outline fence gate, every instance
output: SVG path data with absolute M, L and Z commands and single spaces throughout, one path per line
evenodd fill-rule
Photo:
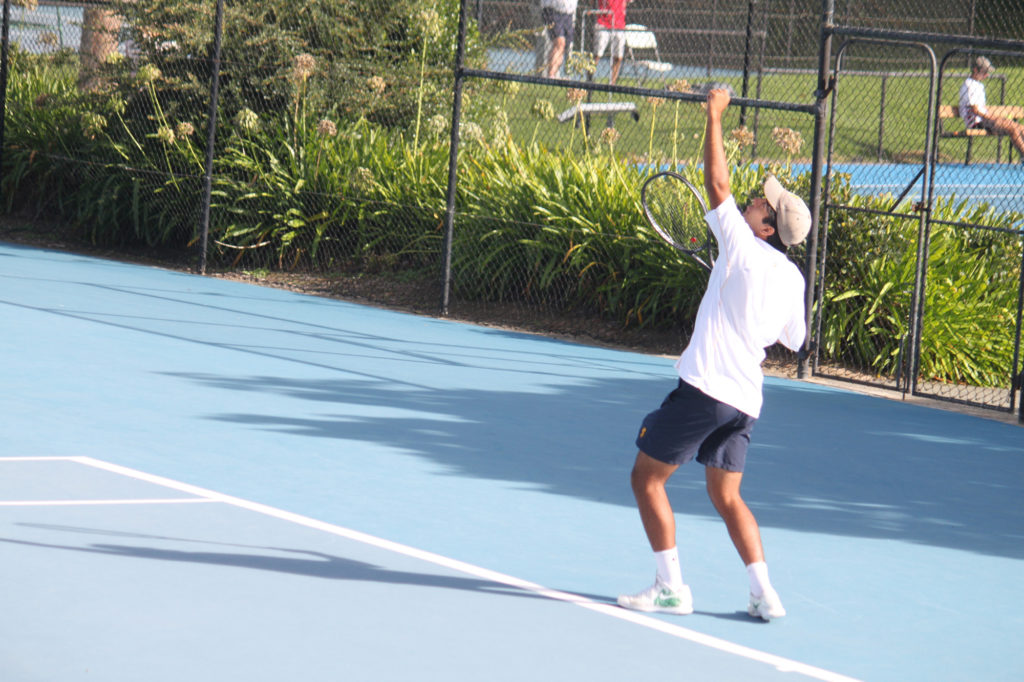
M 931 126 L 937 67 L 933 51 L 925 44 L 854 38 L 845 42 L 836 53 L 822 208 L 819 281 L 816 290 L 814 374 L 905 391 L 913 387 L 923 273 L 918 266 L 927 251 L 927 213 L 923 204 L 933 159 Z M 886 54 L 884 70 L 877 69 L 879 52 Z M 892 189 L 874 200 L 880 187 Z
M 1024 168 L 1008 138 L 983 134 L 965 136 L 962 122 L 955 118 L 960 86 L 970 74 L 969 64 L 979 52 L 966 46 L 948 51 L 941 60 L 937 88 L 937 114 L 928 199 L 928 261 L 922 296 L 917 371 L 910 388 L 915 394 L 1013 412 L 1018 390 L 1022 289 L 1022 249 Z M 984 80 L 990 113 L 1000 113 L 998 107 L 1022 108 L 1019 98 L 1010 107 L 1010 97 L 1019 97 L 1021 68 L 1024 64 L 1024 51 L 986 49 L 984 55 L 1000 66 L 994 75 Z
M 911 394 L 1011 411 L 1015 410 L 1024 283 L 1021 224 L 1009 211 L 1024 212 L 1020 190 L 1020 165 L 1008 163 L 1013 151 L 1005 140 L 965 136 L 955 110 L 971 51 L 962 47 L 945 54 L 940 65 L 927 43 L 852 37 L 837 50 L 834 70 L 826 172 L 823 186 L 821 260 L 816 291 L 814 373 Z M 1024 67 L 1024 53 L 985 52 L 1014 58 Z M 1005 89 L 996 86 L 988 103 L 999 103 Z

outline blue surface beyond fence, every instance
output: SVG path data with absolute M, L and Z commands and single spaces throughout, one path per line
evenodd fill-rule
M 959 201 L 966 201 L 971 205 L 986 204 L 998 212 L 1015 211 L 1024 214 L 1024 165 L 1017 163 L 981 163 L 977 164 L 938 164 L 935 169 L 935 197 L 953 197 Z M 872 196 L 887 193 L 897 198 L 910 183 L 914 182 L 906 198 L 915 201 L 922 200 L 926 182 L 923 177 L 916 177 L 923 167 L 919 164 L 870 164 L 841 163 L 832 165 L 833 172 L 850 174 L 852 188 L 859 193 Z M 801 172 L 810 170 L 810 165 L 795 165 L 794 169 Z

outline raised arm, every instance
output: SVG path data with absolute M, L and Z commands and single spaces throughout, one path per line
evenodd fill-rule
M 703 154 L 704 158 L 705 188 L 712 208 L 716 208 L 731 194 L 730 181 L 724 145 L 721 118 L 730 101 L 730 95 L 726 89 L 713 89 L 707 95 L 707 115 Z

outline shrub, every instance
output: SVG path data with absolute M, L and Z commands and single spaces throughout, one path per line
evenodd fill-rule
M 1018 282 L 1020 278 L 1021 237 L 1013 227 L 1022 218 L 1019 214 L 996 215 L 985 206 L 973 208 L 952 198 L 938 198 L 932 212 L 934 221 L 929 237 L 926 287 L 924 292 L 919 376 L 927 380 L 986 386 L 1008 386 L 1014 342 Z M 820 347 L 822 360 L 860 367 L 881 376 L 896 376 L 909 350 L 904 344 L 908 336 L 917 253 L 918 219 L 890 219 L 870 212 L 888 209 L 893 197 L 860 197 L 849 192 L 848 178 L 838 177 L 838 194 L 843 204 L 860 210 L 835 210 L 830 216 Z M 990 225 L 992 229 L 973 228 L 969 225 Z
M 437 273 L 445 223 L 448 152 L 446 122 L 421 105 L 416 89 L 408 95 L 411 129 L 390 129 L 361 116 L 347 121 L 307 96 L 308 63 L 295 61 L 284 107 L 271 111 L 241 110 L 223 121 L 215 170 L 211 236 L 224 258 L 266 267 L 309 267 Z M 578 154 L 513 143 L 499 110 L 485 126 L 463 122 L 453 266 L 457 295 L 465 299 L 537 303 L 560 310 L 586 310 L 625 326 L 689 328 L 705 284 L 703 272 L 655 237 L 641 217 L 637 193 L 650 167 L 617 157 L 615 136 L 581 137 Z M 165 97 L 170 81 L 154 64 L 144 65 L 130 78 L 133 109 L 119 94 L 130 88 L 84 93 L 78 90 L 75 55 L 35 56 L 15 51 L 8 105 L 9 124 L 2 188 L 7 209 L 45 210 L 82 228 L 86 236 L 103 243 L 189 244 L 195 237 L 203 172 L 197 123 L 174 116 L 177 99 Z M 1021 253 L 1020 214 L 999 215 L 952 200 L 939 200 L 934 208 L 924 306 L 921 376 L 930 380 L 1004 386 L 1013 350 Z M 905 358 L 919 220 L 884 218 L 873 212 L 887 207 L 893 197 L 858 197 L 845 177 L 833 180 L 833 203 L 853 207 L 830 214 L 820 345 L 822 358 L 891 376 Z M 733 170 L 733 192 L 741 203 L 760 186 L 766 169 L 746 164 Z M 809 176 L 792 177 L 784 167 L 771 169 L 801 194 L 808 194 Z M 700 185 L 700 170 L 692 163 L 684 169 Z M 995 229 L 968 229 L 960 223 L 991 224 Z M 536 108 L 544 119 L 550 106 Z M 799 249 L 790 256 L 802 263 Z
M 280 111 L 291 105 L 296 88 L 302 88 L 307 107 L 347 120 L 365 118 L 392 127 L 408 127 L 415 118 L 419 93 L 425 93 L 425 109 L 432 113 L 448 107 L 459 6 L 458 0 L 441 0 L 429 9 L 412 0 L 382 0 L 370 3 L 353 0 L 264 0 L 257 3 L 229 2 L 225 5 L 221 79 L 221 113 L 228 119 L 244 108 L 260 114 Z M 193 116 L 206 113 L 214 26 L 214 3 L 195 0 L 120 0 L 113 5 L 125 18 L 126 30 L 139 54 L 137 60 L 107 65 L 109 83 L 124 86 L 127 74 L 142 64 L 153 64 L 166 77 L 159 94 L 165 110 L 173 119 L 183 111 Z M 470 59 L 481 59 L 477 34 L 473 30 L 468 38 Z M 297 69 L 296 58 L 304 54 L 313 58 L 307 71 Z M 377 90 L 367 85 L 372 78 L 383 78 L 384 88 Z M 140 102 L 140 113 L 147 113 L 148 103 Z M 421 79 L 428 85 L 420 90 Z

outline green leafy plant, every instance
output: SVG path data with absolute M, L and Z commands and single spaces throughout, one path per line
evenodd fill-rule
M 928 239 L 928 268 L 922 308 L 922 340 L 919 375 L 923 380 L 988 386 L 1009 386 L 1017 296 L 1016 287 L 1006 285 L 1020 278 L 1021 238 L 1012 228 L 1022 217 L 1013 213 L 995 217 L 987 207 L 972 208 L 954 199 L 938 199 L 932 215 L 943 223 L 934 224 Z M 889 207 L 893 197 L 860 198 L 845 191 L 844 204 L 867 211 L 838 211 L 830 219 L 829 250 L 820 347 L 824 360 L 859 367 L 880 376 L 897 376 L 910 350 L 903 345 L 908 336 L 917 246 L 917 220 L 892 220 L 868 211 Z M 998 229 L 983 230 L 963 228 L 959 223 L 991 224 Z

